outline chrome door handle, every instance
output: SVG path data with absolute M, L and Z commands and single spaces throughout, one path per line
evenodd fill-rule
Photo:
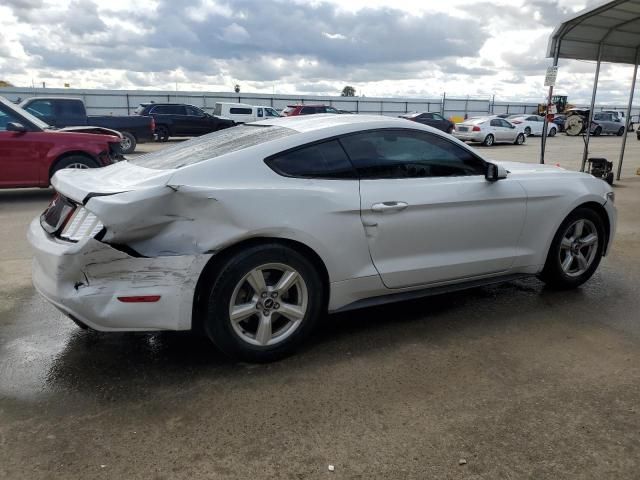
M 378 203 L 372 205 L 371 210 L 378 213 L 389 211 L 399 211 L 403 210 L 408 207 L 408 203 L 404 202 L 396 201 L 390 201 L 386 202 Z

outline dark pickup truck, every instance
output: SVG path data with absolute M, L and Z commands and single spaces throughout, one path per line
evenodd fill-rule
M 23 101 L 20 106 L 46 123 L 55 127 L 82 126 L 90 126 L 105 127 L 120 132 L 123 137 L 121 143 L 122 153 L 131 153 L 135 150 L 137 143 L 143 143 L 154 139 L 155 124 L 152 118 L 135 115 L 127 116 L 87 116 L 84 103 L 81 99 L 75 98 L 51 97 L 33 97 Z
M 184 104 L 172 104 L 150 103 L 148 104 L 142 104 L 137 108 L 135 113 L 142 116 L 149 116 L 154 119 L 156 127 L 156 134 L 159 141 L 166 141 L 171 137 L 184 137 L 199 136 L 222 129 L 234 126 L 235 122 L 230 119 L 209 114 L 199 108 L 192 105 Z

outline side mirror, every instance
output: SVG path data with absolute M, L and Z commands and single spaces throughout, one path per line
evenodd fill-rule
M 16 132 L 23 133 L 27 132 L 27 130 L 25 126 L 20 123 L 14 122 L 10 122 L 6 124 L 6 131 Z
M 487 163 L 487 168 L 485 173 L 485 177 L 487 181 L 494 182 L 498 180 L 507 178 L 507 171 L 502 166 L 491 163 Z
M 511 129 L 515 129 L 517 127 L 515 125 L 511 125 L 510 127 Z

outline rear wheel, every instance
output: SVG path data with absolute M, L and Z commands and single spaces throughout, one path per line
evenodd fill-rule
M 620 127 L 620 128 L 617 132 L 617 136 L 622 136 L 624 133 L 624 127 Z
M 136 147 L 137 143 L 135 136 L 129 132 L 121 132 L 123 137 L 120 143 L 122 152 L 124 154 L 128 154 L 134 152 Z
M 159 125 L 156 129 L 157 140 L 161 142 L 165 142 L 168 141 L 169 137 L 169 130 L 167 126 L 163 125 Z
M 596 136 L 600 136 L 602 132 L 602 128 L 599 126 L 594 130 L 593 135 Z
M 600 216 L 590 208 L 578 208 L 565 219 L 554 236 L 544 268 L 540 275 L 541 279 L 550 286 L 560 289 L 567 289 L 574 288 L 584 283 L 593 275 L 601 260 L 605 239 L 605 231 L 604 224 Z
M 51 171 L 51 178 L 58 171 L 62 169 L 69 168 L 85 169 L 90 168 L 97 168 L 101 166 L 94 159 L 81 155 L 71 155 L 61 159 L 56 162 Z
M 555 136 L 557 132 L 557 129 L 555 128 L 551 128 L 548 134 L 551 137 Z
M 495 140 L 493 135 L 491 134 L 490 134 L 486 136 L 483 142 L 483 145 L 486 146 L 491 146 L 494 144 Z
M 526 128 L 525 126 L 524 132 L 526 136 L 530 136 L 531 134 L 531 128 L 527 126 Z
M 230 357 L 251 362 L 264 362 L 276 360 L 292 353 L 315 327 L 324 306 L 324 287 L 314 265 L 300 253 L 288 247 L 277 244 L 266 244 L 252 247 L 233 256 L 220 268 L 217 276 L 210 286 L 207 309 L 202 320 L 204 330 L 215 345 Z
M 523 133 L 519 133 L 516 138 L 514 142 L 514 144 L 519 145 L 521 145 L 525 143 L 525 136 Z

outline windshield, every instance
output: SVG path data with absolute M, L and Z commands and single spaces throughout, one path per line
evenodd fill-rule
M 243 149 L 297 133 L 296 131 L 288 128 L 272 126 L 252 125 L 241 125 L 218 131 L 180 143 L 174 146 L 138 157 L 129 161 L 134 164 L 143 167 L 157 169 L 175 169 L 194 164 Z
M 33 124 L 37 127 L 41 129 L 51 129 L 52 127 L 36 117 L 24 109 L 7 100 L 6 98 L 0 96 L 0 101 L 3 105 L 12 110 L 20 116 L 26 120 Z

